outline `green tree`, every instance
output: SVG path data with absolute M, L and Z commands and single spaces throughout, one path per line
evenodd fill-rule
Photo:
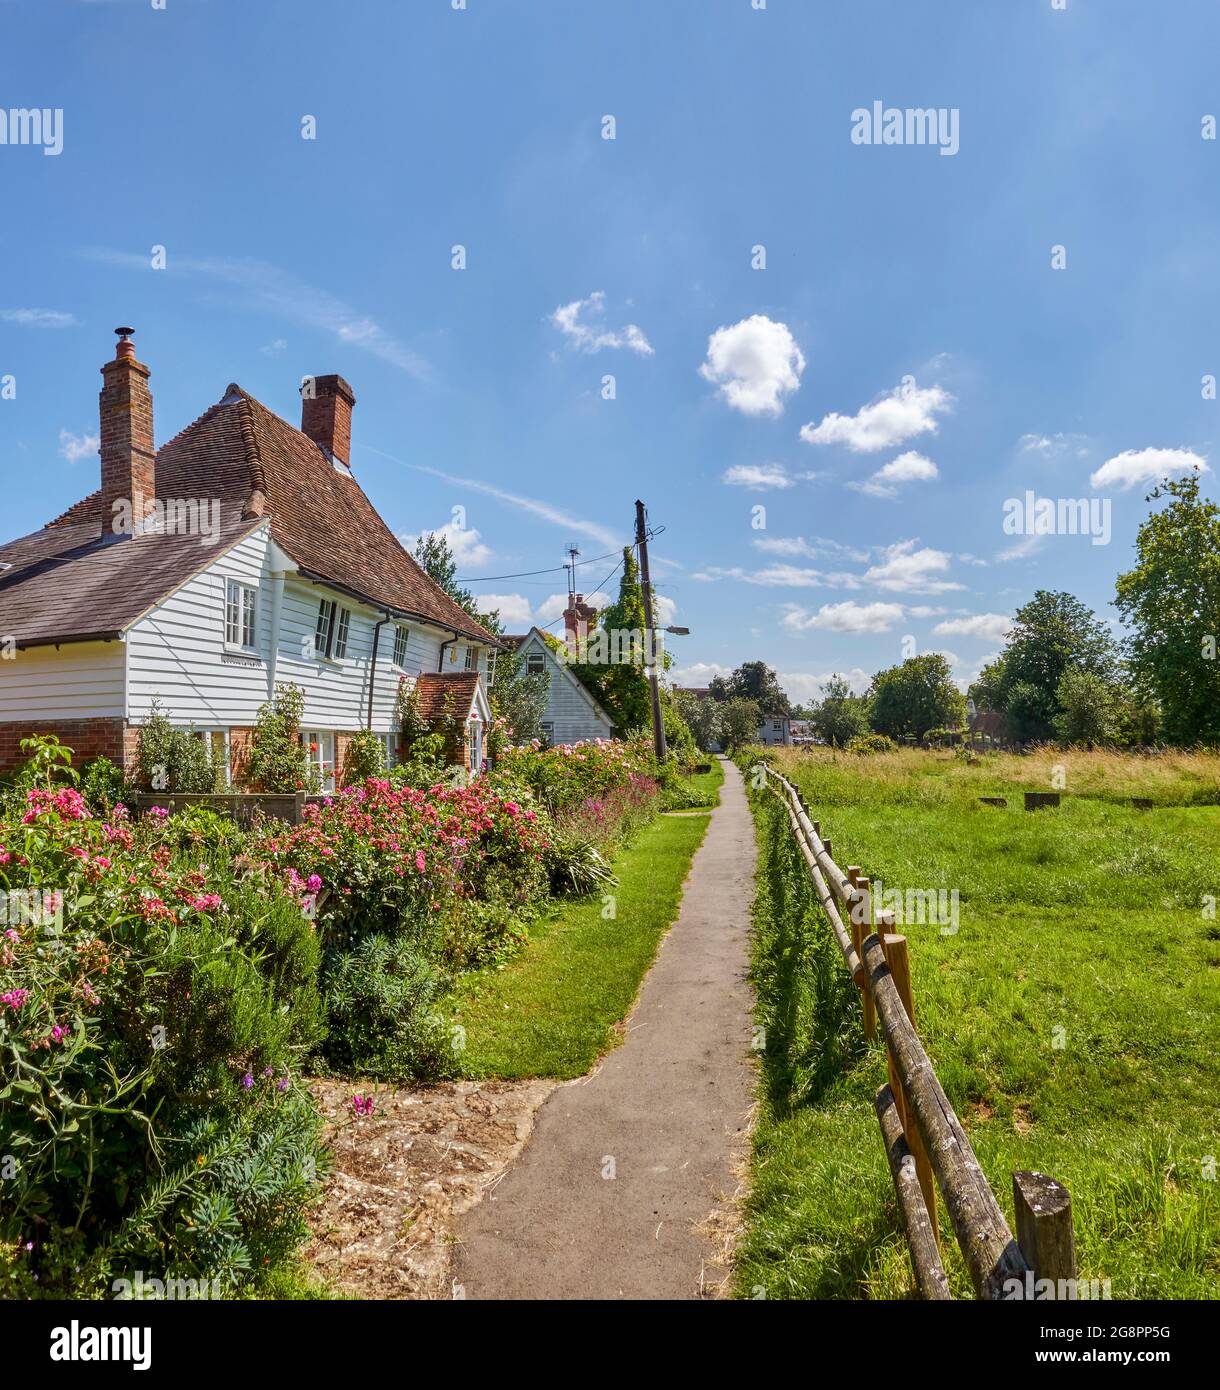
M 709 695 L 718 702 L 736 699 L 754 700 L 765 715 L 791 715 L 791 703 L 781 688 L 775 671 L 760 660 L 741 664 L 727 677 L 716 677 L 709 683 Z
M 1119 689 L 1110 682 L 1092 672 L 1074 668 L 1065 672 L 1057 690 L 1058 713 L 1054 721 L 1056 733 L 1062 741 L 1091 747 L 1095 744 L 1111 742 L 1115 739 L 1119 724 Z
M 868 728 L 868 708 L 865 700 L 852 694 L 849 684 L 842 676 L 835 674 L 822 687 L 824 699 L 814 707 L 812 722 L 817 734 L 833 746 L 843 747 Z
M 727 749 L 733 751 L 758 741 L 759 730 L 762 720 L 762 713 L 757 702 L 738 697 L 722 702 L 720 709 L 720 717 L 722 736 Z
M 609 651 L 628 658 L 621 661 L 610 660 L 600 663 L 578 662 L 572 664 L 572 670 L 608 713 L 618 733 L 651 727 L 651 698 L 645 664 L 643 640 L 645 625 L 643 589 L 632 547 L 624 547 L 618 598 L 598 615 L 596 626 L 606 633 L 639 633 L 640 641 L 608 640 Z
M 913 736 L 921 739 L 929 730 L 939 728 L 956 728 L 964 723 L 966 710 L 965 699 L 952 681 L 948 660 L 938 652 L 906 659 L 899 665 L 879 672 L 873 678 L 870 719 L 873 730 L 894 738 Z
M 498 610 L 483 614 L 477 609 L 475 596 L 456 582 L 456 559 L 446 537 L 440 532 L 422 533 L 418 538 L 413 553 L 413 558 L 423 571 L 472 618 L 494 636 L 502 635 L 503 629 Z
M 713 698 L 696 696 L 689 691 L 674 691 L 674 702 L 692 733 L 699 749 L 706 753 L 722 743 L 720 724 L 722 705 Z
M 515 745 L 541 737 L 541 722 L 549 697 L 550 677 L 546 671 L 530 675 L 523 658 L 517 650 L 506 650 L 496 654 L 494 678 L 490 691 L 492 710 L 496 719 L 505 721 L 503 733 Z M 492 758 L 498 755 L 499 747 L 492 747 Z
M 1061 712 L 1057 692 L 1066 670 L 1077 669 L 1092 673 L 1113 685 L 1119 681 L 1119 650 L 1107 626 L 1086 605 L 1069 593 L 1040 590 L 1015 614 L 1007 645 L 998 660 L 985 669 L 971 691 L 978 704 L 1006 712 L 1019 738 L 1052 738 L 1055 718 Z
M 1201 498 L 1197 474 L 1162 483 L 1146 500 L 1170 499 L 1169 505 L 1145 519 L 1136 538 L 1136 567 L 1118 577 L 1116 602 L 1126 624 L 1133 630 L 1127 645 L 1129 663 L 1137 685 L 1160 704 L 1166 737 L 1175 742 L 1220 743 L 1220 657 L 1216 654 L 1220 633 L 1220 506 Z

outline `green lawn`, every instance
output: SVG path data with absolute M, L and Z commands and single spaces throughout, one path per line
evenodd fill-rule
M 888 887 L 959 890 L 960 931 L 944 936 L 936 925 L 908 925 L 917 1026 L 1011 1225 L 1011 1171 L 1039 1168 L 1065 1183 L 1072 1195 L 1081 1275 L 1111 1281 L 1114 1298 L 1214 1298 L 1220 1273 L 1220 1198 L 1208 1156 L 1219 1156 L 1217 1022 L 1220 1017 L 1220 926 L 1203 912 L 1206 897 L 1220 893 L 1220 760 L 1187 758 L 1173 776 L 1164 765 L 1106 755 L 1060 754 L 1068 782 L 1060 809 L 1025 814 L 1018 791 L 1048 789 L 1037 759 L 988 758 L 969 766 L 947 754 L 909 753 L 868 760 L 822 752 L 780 755 L 776 760 L 802 791 L 839 864 L 858 863 Z M 738 1289 L 746 1297 L 760 1286 L 772 1297 L 893 1297 L 908 1294 L 912 1281 L 871 1099 L 886 1076 L 881 1046 L 863 1043 L 856 998 L 772 800 L 755 796 L 760 844 L 754 975 L 767 1042 L 746 1229 L 739 1248 Z M 972 1294 L 942 1206 L 943 1245 L 956 1297 Z M 1139 812 L 1122 803 L 1148 786 L 1158 808 Z M 982 807 L 976 797 L 1008 794 L 1007 810 Z
M 532 927 L 529 943 L 520 954 L 504 966 L 465 977 L 448 1000 L 446 1014 L 467 1030 L 461 1073 L 472 1078 L 576 1077 L 588 1072 L 600 1055 L 620 1041 L 618 1026 L 630 1010 L 663 935 L 676 916 L 688 868 L 709 824 L 707 815 L 660 815 L 613 863 L 619 882 L 610 905 L 600 896 L 564 901 L 549 919 Z M 717 785 L 722 774 L 718 765 L 704 779 L 707 786 Z

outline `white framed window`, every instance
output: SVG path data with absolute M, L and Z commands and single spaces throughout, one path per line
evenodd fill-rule
M 227 728 L 205 728 L 195 728 L 194 733 L 204 744 L 208 751 L 212 765 L 222 767 L 225 786 L 231 786 L 231 757 L 229 732 Z
M 377 735 L 384 747 L 385 765 L 387 771 L 391 770 L 397 763 L 398 734 L 390 732 Z
M 323 598 L 320 602 L 315 634 L 315 651 L 317 655 L 326 655 L 329 650 L 330 637 L 335 606 L 334 602 Z
M 338 605 L 336 600 L 320 599 L 315 635 L 315 655 L 338 660 L 346 657 L 351 615 L 349 609 Z
M 554 725 L 552 721 L 542 721 L 540 727 L 542 737 L 542 741 L 550 745 L 554 744 Z
M 392 664 L 402 669 L 406 668 L 409 634 L 409 628 L 400 624 L 395 628 Z
M 527 654 L 526 665 L 527 675 L 535 675 L 542 674 L 545 669 L 545 658 L 543 654 L 535 650 Z
M 336 790 L 335 747 L 335 736 L 333 732 L 314 730 L 303 730 L 299 737 L 306 751 L 311 771 L 317 774 L 317 779 L 323 793 Z
M 467 646 L 465 650 L 465 670 L 469 672 L 477 669 L 478 655 L 477 649 L 471 646 Z
M 256 644 L 257 587 L 229 577 L 226 582 L 225 623 L 225 642 L 227 646 L 252 651 Z
M 351 614 L 349 609 L 345 607 L 338 608 L 338 614 L 332 646 L 333 648 L 332 654 L 337 659 L 346 658 Z

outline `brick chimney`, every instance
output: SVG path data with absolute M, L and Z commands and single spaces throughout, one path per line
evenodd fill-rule
M 113 540 L 139 533 L 156 494 L 152 396 L 148 387 L 149 369 L 137 360 L 129 326 L 114 330 L 119 338 L 115 357 L 101 368 L 104 384 L 99 397 L 100 421 L 101 491 L 102 539 Z
M 325 449 L 333 461 L 350 469 L 351 417 L 355 401 L 354 393 L 349 383 L 336 373 L 323 376 L 304 378 L 300 390 L 302 397 L 302 432 Z
M 591 625 L 596 617 L 597 610 L 585 603 L 583 594 L 570 594 L 569 603 L 563 614 L 565 625 L 565 644 L 571 650 L 583 652 Z

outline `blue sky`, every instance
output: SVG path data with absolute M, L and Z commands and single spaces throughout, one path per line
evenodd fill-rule
M 1070 589 L 1107 616 L 1155 471 L 1201 464 L 1209 493 L 1218 402 L 1203 397 L 1202 377 L 1220 373 L 1220 143 L 1202 138 L 1204 117 L 1220 113 L 1220 8 L 1210 0 L 1050 0 L 811 3 L 807 0 L 494 0 L 327 3 L 219 0 L 0 0 L 0 108 L 63 108 L 63 153 L 0 144 L 0 375 L 16 382 L 0 409 L 5 538 L 31 531 L 96 486 L 97 389 L 117 324 L 130 323 L 152 376 L 159 444 L 220 398 L 232 379 L 295 422 L 302 374 L 340 371 L 356 388 L 352 462 L 367 491 L 400 534 L 443 526 L 463 506 L 462 574 L 501 575 L 559 565 L 571 540 L 591 559 L 580 584 L 591 591 L 615 562 L 591 561 L 629 538 L 635 497 L 648 502 L 664 613 L 692 630 L 669 644 L 688 683 L 762 657 L 801 700 L 832 670 L 866 676 L 915 650 L 948 650 L 963 681 L 998 647 L 1004 619 L 1039 586 Z M 1004 502 L 1026 495 L 1111 502 L 1110 536 L 1004 534 Z M 853 143 L 853 112 L 874 105 L 955 111 L 958 146 Z M 559 573 L 471 585 L 498 596 L 513 625 L 554 616 Z

